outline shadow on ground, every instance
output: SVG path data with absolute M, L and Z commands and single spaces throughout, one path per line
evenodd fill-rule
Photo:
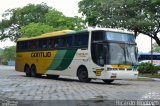
M 107 85 L 112 85 L 119 86 L 123 86 L 132 85 L 128 83 L 127 84 L 125 83 L 117 83 L 115 80 L 113 83 L 109 84 L 104 83 L 103 81 L 99 80 L 92 79 L 91 82 L 87 82 L 87 85 L 88 84 L 94 84 Z M 46 76 L 42 76 L 40 77 L 35 78 L 38 79 L 43 79 L 54 80 L 59 81 L 72 82 L 82 83 L 86 83 L 86 82 L 81 82 L 77 79 L 66 78 L 62 78 L 62 77 L 56 79 L 52 78 L 47 78 Z M 25 75 L 21 75 L 23 77 L 27 77 Z M 30 78 L 29 76 L 28 78 Z

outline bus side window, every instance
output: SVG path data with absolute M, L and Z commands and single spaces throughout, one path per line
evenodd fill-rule
M 57 38 L 59 37 L 55 38 L 55 41 L 54 48 L 58 48 L 59 44 L 58 46 L 59 42 L 58 44 L 59 40 L 59 38 Z
M 29 40 L 28 44 L 28 48 L 30 51 L 32 47 L 31 46 L 31 42 Z
M 33 40 L 29 41 L 29 50 L 36 50 L 37 48 L 37 40 Z
M 25 51 L 26 50 L 27 52 L 28 48 L 28 41 L 24 41 L 22 45 L 22 50 Z
M 59 36 L 58 43 L 58 44 L 60 48 L 64 48 L 66 45 L 66 37 L 62 37 L 64 36 L 60 37 Z
M 27 51 L 28 50 L 27 46 L 27 42 L 25 41 L 21 41 L 23 42 L 18 42 L 17 45 L 17 51 Z
M 22 51 L 22 42 L 18 42 L 17 45 L 17 51 Z
M 44 39 L 43 42 L 43 49 L 47 49 L 47 39 Z
M 66 47 L 69 48 L 73 46 L 73 36 L 67 36 L 66 39 Z
M 39 42 L 39 47 L 38 47 L 40 50 L 47 49 L 47 39 L 40 39 Z
M 87 46 L 88 44 L 88 39 L 89 37 L 87 33 L 82 33 L 82 35 L 78 35 L 76 40 L 78 44 L 76 45 L 79 46 Z
M 29 41 L 29 45 L 28 43 L 29 47 L 29 50 L 32 50 L 33 49 L 33 45 L 32 41 Z
M 99 31 L 92 31 L 92 39 L 91 37 L 92 42 L 101 40 L 105 39 L 104 38 L 103 34 L 104 35 L 103 33 L 105 32 Z
M 50 38 L 49 40 L 48 38 L 48 47 L 49 49 L 53 49 L 55 44 L 55 42 L 54 38 Z
M 42 47 L 42 40 L 40 40 L 42 39 L 38 40 L 38 49 L 40 49 L 41 51 Z
M 87 44 L 88 46 L 88 42 L 89 36 L 86 32 L 85 34 L 81 36 L 82 45 L 86 46 Z

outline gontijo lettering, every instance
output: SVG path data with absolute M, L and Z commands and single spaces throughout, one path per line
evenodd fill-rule
M 51 52 L 33 52 L 32 54 L 31 52 L 31 57 L 51 57 Z

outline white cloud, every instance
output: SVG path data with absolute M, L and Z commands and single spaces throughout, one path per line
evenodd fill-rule
M 3 48 L 11 46 L 16 45 L 16 44 L 8 39 L 4 41 L 0 41 L 0 48 Z
M 138 36 L 136 39 L 137 44 L 139 52 L 147 52 L 151 51 L 151 42 L 151 38 L 146 35 L 141 34 L 139 35 Z M 152 43 L 155 42 L 152 38 L 153 42 Z

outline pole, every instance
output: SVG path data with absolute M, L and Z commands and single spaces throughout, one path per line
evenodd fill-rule
M 152 44 L 153 40 L 152 42 L 152 36 L 151 38 L 151 64 L 153 64 L 153 52 L 152 48 L 153 48 Z

